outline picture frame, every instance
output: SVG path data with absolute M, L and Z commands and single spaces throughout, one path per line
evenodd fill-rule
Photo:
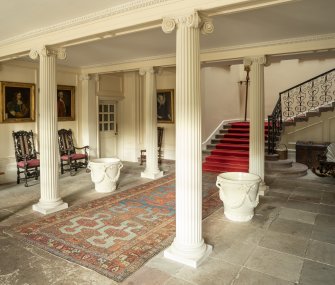
M 160 90 L 157 90 L 156 95 L 157 93 L 157 122 L 160 123 L 174 123 L 174 89 L 164 89 Z
M 57 111 L 58 121 L 74 121 L 75 119 L 75 87 L 73 86 L 57 85 Z
M 1 115 L 1 119 L 3 123 L 28 122 L 35 122 L 35 84 L 31 83 L 5 82 L 1 82 Z

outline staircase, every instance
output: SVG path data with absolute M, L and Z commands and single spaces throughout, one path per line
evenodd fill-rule
M 236 122 L 224 126 L 218 135 L 212 140 L 212 144 L 207 146 L 208 150 L 206 151 L 209 155 L 205 159 L 203 163 L 203 171 L 214 172 L 248 172 L 249 164 L 249 122 Z M 265 124 L 265 136 L 267 133 L 267 124 Z

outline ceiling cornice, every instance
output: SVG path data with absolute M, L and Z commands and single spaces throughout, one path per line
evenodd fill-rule
M 229 13 L 289 2 L 293 2 L 298 0 L 192 0 L 136 0 L 131 2 L 113 7 L 94 13 L 62 22 L 58 24 L 39 29 L 4 40 L 0 42 L 0 60 L 7 60 L 26 55 L 31 48 L 38 47 L 42 45 L 62 47 L 71 44 L 71 45 L 123 34 L 129 32 L 135 32 L 139 30 L 156 27 L 164 17 L 192 11 L 196 10 L 208 12 L 213 15 Z
M 130 2 L 116 6 L 103 10 L 93 13 L 88 14 L 80 17 L 75 18 L 53 25 L 34 30 L 27 33 L 18 35 L 14 37 L 9 38 L 0 42 L 0 46 L 12 44 L 30 38 L 38 37 L 49 33 L 59 31 L 81 25 L 100 20 L 110 17 L 114 15 L 121 14 L 135 10 L 171 1 L 172 0 L 136 0 L 131 2 Z

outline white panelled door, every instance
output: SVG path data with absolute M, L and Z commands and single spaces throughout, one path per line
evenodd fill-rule
M 117 155 L 117 115 L 116 111 L 117 105 L 115 101 L 108 101 L 102 100 L 104 101 L 99 101 L 99 119 L 98 117 L 99 131 L 100 153 L 100 157 L 113 157 Z

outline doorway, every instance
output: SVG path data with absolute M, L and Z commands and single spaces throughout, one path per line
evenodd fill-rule
M 98 119 L 99 141 L 100 157 L 113 157 L 117 156 L 117 104 L 115 101 L 99 100 Z

